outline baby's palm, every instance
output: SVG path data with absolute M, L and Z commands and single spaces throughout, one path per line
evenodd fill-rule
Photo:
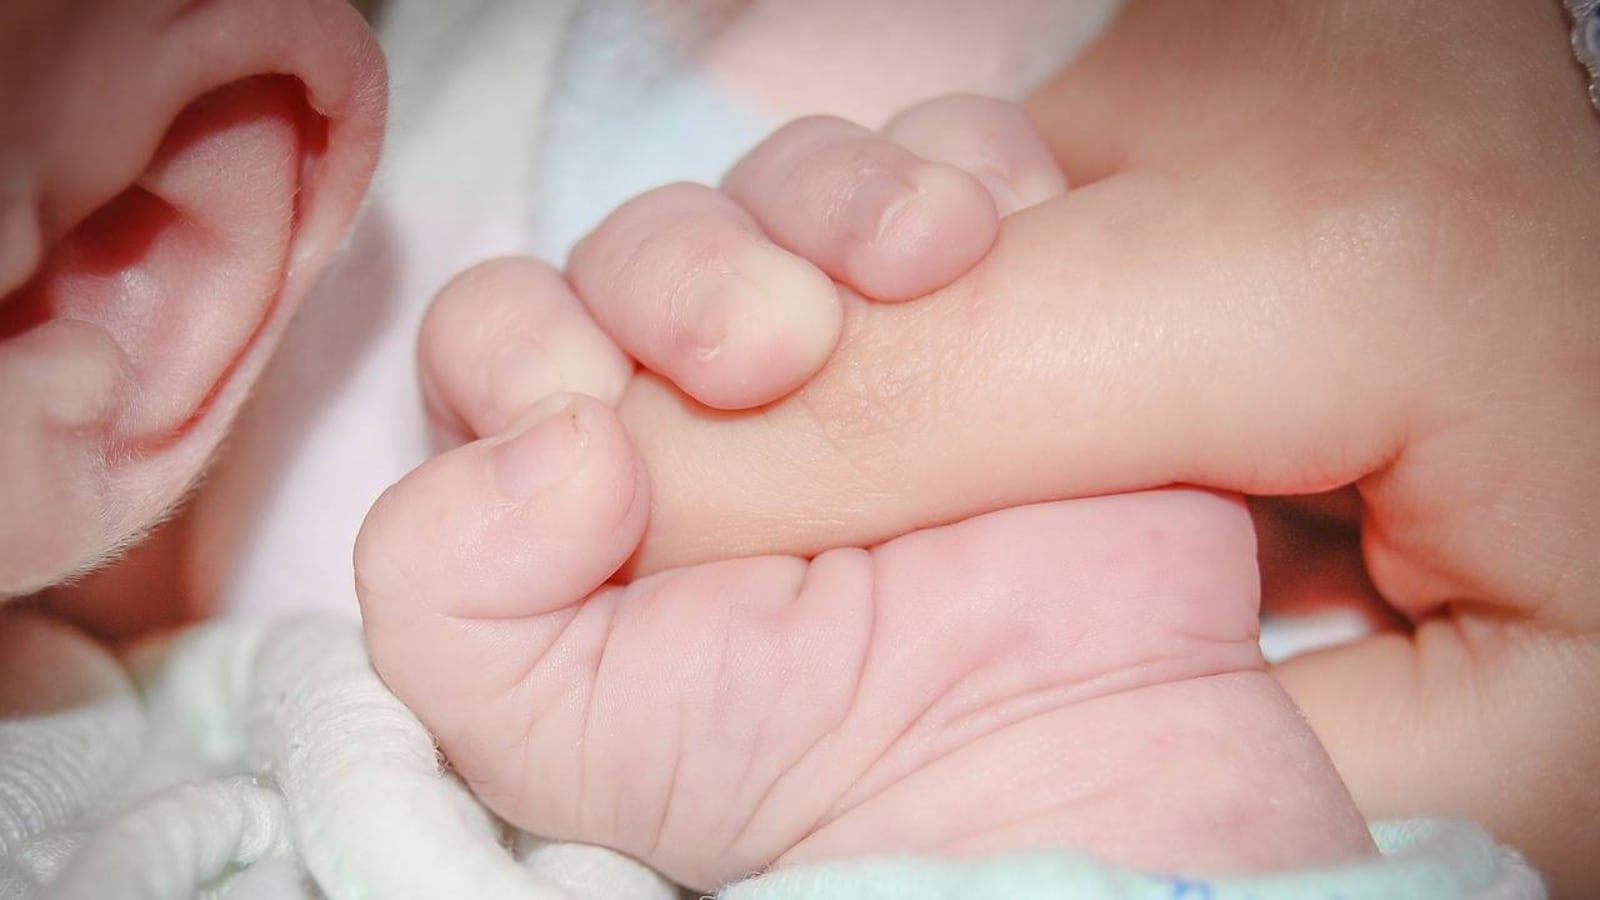
M 473 444 L 441 457 L 397 487 L 374 512 L 362 540 L 363 598 L 374 659 L 390 683 L 438 734 L 444 750 L 492 808 L 537 833 L 618 847 L 695 886 L 708 887 L 769 866 L 893 851 L 968 854 L 1048 846 L 1081 848 L 1123 863 L 1163 870 L 1234 871 L 1331 861 L 1361 852 L 1366 833 L 1320 748 L 1261 663 L 1255 642 L 1256 584 L 1250 521 L 1238 502 L 1196 491 L 1171 491 L 1020 508 L 895 540 L 874 550 L 834 550 L 811 562 L 775 556 L 706 564 L 584 594 L 630 555 L 643 530 L 644 487 L 616 422 L 599 404 L 582 400 L 568 410 L 586 436 L 580 473 L 499 516 L 436 516 L 440 501 L 479 489 L 489 447 Z M 406 540 L 426 530 L 428 545 Z

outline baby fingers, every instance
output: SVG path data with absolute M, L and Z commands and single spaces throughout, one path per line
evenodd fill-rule
M 483 719 L 483 707 L 517 686 L 557 637 L 585 613 L 580 601 L 609 577 L 636 546 L 648 512 L 648 489 L 619 421 L 601 402 L 575 395 L 561 395 L 537 405 L 504 437 L 468 444 L 431 459 L 387 491 L 370 512 L 356 541 L 355 564 L 357 587 L 373 662 L 390 686 L 449 745 Z
M 919 297 L 949 285 L 988 253 L 998 234 L 1000 216 L 1055 196 L 1066 188 L 1059 168 L 1023 113 L 1013 104 L 973 97 L 947 97 L 916 106 L 892 122 L 882 136 L 835 117 L 811 117 L 780 128 L 732 169 L 720 190 L 680 183 L 646 193 L 619 208 L 574 250 L 568 266 L 573 285 L 597 321 L 625 351 L 701 403 L 719 409 L 744 409 L 776 401 L 810 379 L 833 353 L 842 329 L 841 293 L 894 302 Z
M 726 176 L 724 190 L 754 216 L 776 243 L 813 262 L 832 277 L 871 298 L 890 301 L 915 298 L 949 284 L 985 255 L 998 233 L 998 212 L 986 189 L 974 177 L 950 165 L 924 160 L 892 140 L 840 119 L 813 116 L 784 126 L 754 149 Z
M 1020 107 L 1004 101 L 969 95 L 951 95 L 919 104 L 899 114 L 884 128 L 884 136 L 925 159 L 954 166 L 976 178 L 989 192 L 1002 218 L 1066 192 L 1066 178 L 1047 144 Z
M 723 409 L 741 409 L 776 400 L 808 379 L 830 357 L 842 329 L 842 313 L 837 288 L 812 264 L 774 245 L 745 211 L 722 193 L 700 185 L 678 184 L 651 191 L 623 205 L 572 251 L 568 274 L 596 321 L 627 351 L 647 367 L 667 377 L 702 404 Z
M 560 276 L 550 268 L 531 259 L 503 258 L 481 263 L 453 279 L 436 297 L 422 323 L 418 345 L 419 376 L 431 419 L 446 432 L 462 439 L 498 434 L 545 397 L 564 392 L 583 393 L 614 405 L 633 370 L 632 364 L 597 326 Z

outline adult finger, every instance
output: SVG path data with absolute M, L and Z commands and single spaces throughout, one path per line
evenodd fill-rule
M 1593 701 L 1594 672 L 1600 671 L 1600 643 L 1592 635 L 1566 635 L 1494 610 L 1470 608 L 1426 619 L 1408 633 L 1389 633 L 1287 660 L 1273 670 L 1323 742 L 1364 815 L 1370 820 L 1452 815 L 1477 821 L 1503 840 L 1519 848 L 1563 896 L 1583 896 L 1588 892 L 1573 888 L 1593 877 L 1592 849 L 1600 838 L 1600 785 L 1575 773 L 1592 771 L 1592 735 L 1600 734 L 1600 709 Z M 1566 809 L 1576 814 L 1551 815 L 1553 809 Z
M 1332 291 L 1370 292 L 1366 310 L 1407 289 L 1403 262 L 1417 248 L 1401 234 L 1339 252 L 1366 253 L 1367 267 L 1344 284 L 1306 274 L 1326 270 L 1325 243 L 1290 222 L 1270 198 L 1238 195 L 1229 179 L 1179 185 L 1158 177 L 1129 175 L 1101 182 L 1012 216 L 990 256 L 958 283 L 913 305 L 850 303 L 845 336 L 826 368 L 804 388 L 756 416 L 716 415 L 647 376 L 634 382 L 619 408 L 635 433 L 658 490 L 652 525 L 637 563 L 643 570 L 769 550 L 807 555 L 831 546 L 871 544 L 904 532 L 1022 503 L 1186 481 L 1257 493 L 1305 492 L 1344 483 L 1378 467 L 1396 447 L 1409 392 L 1397 383 L 1395 359 L 1422 352 L 1408 331 L 1360 333 L 1344 325 L 1350 306 L 1324 302 Z M 1347 428 L 1351 413 L 1371 427 Z

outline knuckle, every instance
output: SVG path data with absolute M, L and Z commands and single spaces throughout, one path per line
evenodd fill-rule
M 840 144 L 872 138 L 871 132 L 861 126 L 834 116 L 816 115 L 799 118 L 784 125 L 755 147 L 728 175 L 726 183 L 731 194 L 741 202 L 754 208 L 787 203 L 781 198 L 792 196 L 793 181 L 798 176 L 817 171 L 819 157 L 825 156 Z
M 538 325 L 561 308 L 566 289 L 560 275 L 547 265 L 529 258 L 503 257 L 478 264 L 452 279 L 438 294 L 425 313 L 419 329 L 419 347 L 425 356 L 442 350 L 455 349 L 476 353 L 508 335 L 518 333 L 517 325 L 524 322 Z
M 631 304 L 640 305 L 655 312 L 649 320 L 635 320 L 656 331 L 664 341 L 678 337 L 692 314 L 691 306 L 703 285 L 738 269 L 743 249 L 761 239 L 743 225 L 725 216 L 699 214 L 687 217 L 673 228 L 661 230 L 638 244 L 632 256 L 615 270 L 615 291 Z
M 761 238 L 753 223 L 726 202 L 721 193 L 702 185 L 682 184 L 658 189 L 625 204 L 602 226 L 605 236 L 587 248 L 589 263 L 582 268 L 607 280 L 602 288 L 621 298 L 668 297 L 707 270 L 726 270 L 737 249 Z
M 684 182 L 658 187 L 630 199 L 612 211 L 598 226 L 575 245 L 570 255 L 569 268 L 583 290 L 606 286 L 605 276 L 629 264 L 640 254 L 640 247 L 661 232 L 671 233 L 672 229 L 665 226 L 675 219 L 682 220 L 686 209 L 691 216 L 706 205 L 705 193 L 712 190 L 702 185 Z

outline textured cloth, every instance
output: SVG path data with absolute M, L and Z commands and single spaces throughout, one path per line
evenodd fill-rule
M 513 900 L 580 897 L 656 900 L 675 896 L 675 889 L 636 863 L 597 848 L 542 844 L 524 836 L 516 855 L 508 850 L 515 838 L 444 768 L 424 727 L 385 688 L 368 663 L 357 628 L 337 619 L 215 622 L 135 651 L 126 677 L 110 654 L 60 626 L 15 612 L 0 616 L 0 634 L 46 633 L 50 644 L 32 643 L 31 666 L 69 679 L 86 670 L 101 688 L 94 694 L 7 718 L 0 734 L 0 797 L 49 796 L 51 810 L 12 826 L 0 865 L 0 899 L 90 900 L 211 897 L 312 898 L 475 898 Z M 127 711 L 137 723 L 132 727 L 101 727 L 95 753 L 80 741 L 83 714 L 120 718 Z M 55 746 L 57 753 L 22 757 L 9 752 L 24 729 L 30 746 Z M 120 801 L 116 784 L 139 784 L 138 796 Z
M 670 900 L 677 889 L 632 860 L 601 848 L 546 842 L 507 830 L 441 764 L 427 731 L 384 687 L 369 665 L 358 633 L 349 622 L 323 618 L 211 623 L 137 651 L 129 680 L 118 679 L 115 659 L 60 626 L 16 614 L 0 616 L 0 635 L 29 629 L 49 635 L 48 647 L 37 645 L 29 664 L 71 680 L 86 674 L 100 689 L 8 720 L 0 734 L 0 796 L 53 796 L 53 811 L 11 826 L 0 862 L 0 900 L 128 898 L 372 898 L 380 900 L 469 897 L 484 900 Z M 1542 896 L 1536 876 L 1476 827 L 1462 823 L 1427 822 L 1374 829 L 1384 859 L 1284 876 L 1206 881 L 1123 872 L 1074 853 L 1038 853 L 974 862 L 909 859 L 870 860 L 782 871 L 736 884 L 722 893 L 727 900 L 1067 898 L 1234 900 L 1369 898 L 1523 900 Z M 137 726 L 103 728 L 95 751 L 80 742 L 80 712 L 117 719 L 131 711 Z M 19 729 L 31 730 L 33 745 L 54 744 L 62 752 L 40 757 L 7 754 Z M 143 785 L 141 798 L 117 802 L 117 781 Z M 69 824 L 66 809 L 92 810 Z M 127 705 L 130 688 L 142 699 Z
M 1425 900 L 1472 897 L 1481 900 L 1531 900 L 1544 896 L 1540 880 L 1515 853 L 1498 848 L 1486 833 L 1469 823 L 1431 820 L 1383 824 L 1373 827 L 1373 837 L 1384 857 L 1357 864 L 1250 878 L 1206 879 L 1141 874 L 1103 866 L 1086 857 L 1065 853 L 1036 853 L 969 863 L 918 859 L 872 860 L 777 873 L 732 887 L 719 895 L 725 900 L 824 900 L 831 897 L 864 900 L 980 900 L 1025 897 L 1037 900 L 1313 900 Z

